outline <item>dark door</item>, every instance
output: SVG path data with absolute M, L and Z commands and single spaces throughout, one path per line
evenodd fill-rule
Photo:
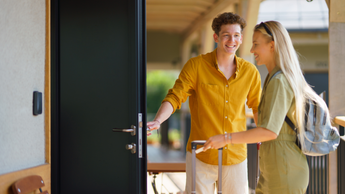
M 52 1 L 52 194 L 86 194 L 90 193 L 125 194 L 146 193 L 147 182 L 146 177 L 146 134 L 139 126 L 146 126 L 146 96 L 145 11 L 145 1 L 135 0 L 122 1 L 116 0 L 58 0 Z M 113 128 L 131 129 L 133 124 L 137 133 L 133 134 L 126 132 L 113 132 Z M 133 150 L 127 150 L 125 145 L 133 146 Z

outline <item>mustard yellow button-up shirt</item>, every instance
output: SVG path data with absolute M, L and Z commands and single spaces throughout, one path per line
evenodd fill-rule
M 246 130 L 245 102 L 256 114 L 258 110 L 261 92 L 261 80 L 260 75 L 256 67 L 252 64 L 238 57 L 235 57 L 236 63 L 236 71 L 229 81 L 219 69 L 215 49 L 213 52 L 190 59 L 185 65 L 182 70 L 172 89 L 170 89 L 163 102 L 167 101 L 171 103 L 174 110 L 181 108 L 181 104 L 189 98 L 189 105 L 191 113 L 191 131 L 186 150 L 191 152 L 191 142 L 195 140 L 206 140 L 210 137 L 221 134 L 244 131 Z M 247 148 L 246 144 L 238 144 L 234 145 L 227 145 L 223 150 L 223 165 L 231 165 L 240 163 L 246 159 L 247 155 Z M 218 165 L 218 151 L 214 149 L 197 154 L 197 158 L 206 163 L 214 165 Z

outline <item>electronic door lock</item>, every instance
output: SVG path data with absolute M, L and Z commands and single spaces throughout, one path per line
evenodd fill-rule
M 134 154 L 136 153 L 136 144 L 132 143 L 133 144 L 127 144 L 126 147 L 127 150 L 131 150 L 131 153 Z

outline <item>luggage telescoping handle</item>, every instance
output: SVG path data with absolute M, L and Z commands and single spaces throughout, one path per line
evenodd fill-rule
M 194 194 L 196 194 L 196 156 L 196 151 L 197 145 L 204 145 L 206 142 L 206 140 L 196 140 L 191 143 L 192 149 L 192 189 L 191 193 Z M 218 151 L 218 189 L 218 194 L 221 194 L 222 192 L 222 152 L 223 148 L 219 148 Z
M 222 154 L 223 148 L 219 148 L 218 151 L 218 194 L 221 194 L 222 192 Z
M 258 142 L 257 145 L 257 156 L 256 165 L 257 169 L 256 176 L 256 184 L 258 184 L 260 174 L 259 165 L 259 151 L 261 143 L 262 142 Z

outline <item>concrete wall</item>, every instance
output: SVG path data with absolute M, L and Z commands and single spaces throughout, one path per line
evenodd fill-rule
M 322 72 L 328 72 L 329 65 L 328 64 L 329 57 L 328 50 L 328 44 L 322 44 L 318 45 L 294 45 L 294 47 L 299 56 L 299 57 L 301 68 L 305 73 Z M 268 73 L 267 68 L 263 65 L 261 66 L 257 66 L 258 69 L 260 73 L 262 82 L 262 88 L 266 77 Z M 256 64 L 255 60 L 253 64 Z
M 35 166 L 45 163 L 44 114 L 33 116 L 33 91 L 39 91 L 44 93 L 45 59 L 45 10 L 45 0 L 0 0 L 0 93 L 0 174 L 2 174 Z
M 148 70 L 159 69 L 179 69 L 181 61 L 180 53 L 181 39 L 181 35 L 173 33 L 153 31 L 147 31 L 147 66 Z
M 326 31 L 315 31 L 313 32 L 291 32 L 289 33 L 293 43 L 296 51 L 300 54 L 299 60 L 300 60 L 302 70 L 305 72 L 315 72 L 320 71 L 327 72 L 329 65 L 328 59 L 329 61 L 328 47 L 329 43 L 328 32 Z
M 328 45 L 297 45 L 299 46 L 295 46 L 295 50 L 300 54 L 299 58 L 302 70 L 306 72 L 311 71 L 323 71 L 327 72 L 328 70 Z

